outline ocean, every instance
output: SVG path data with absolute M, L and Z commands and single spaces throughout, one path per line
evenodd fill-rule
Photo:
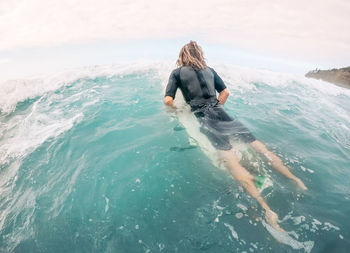
M 261 157 L 256 157 L 266 168 L 274 185 L 261 192 L 270 206 L 278 215 L 285 233 L 273 231 L 263 220 L 264 214 L 261 208 L 225 170 L 216 167 L 200 145 L 196 144 L 176 114 L 163 106 L 164 87 L 174 64 L 166 62 L 91 66 L 53 74 L 1 82 L 0 90 L 0 252 L 216 252 L 346 252 L 350 247 L 350 120 L 350 91 L 332 84 L 295 75 L 222 64 L 213 66 L 229 88 L 231 95 L 225 105 L 225 111 L 248 127 L 253 134 L 284 161 L 295 175 L 301 178 L 309 189 L 303 193 L 291 182 L 269 167 Z

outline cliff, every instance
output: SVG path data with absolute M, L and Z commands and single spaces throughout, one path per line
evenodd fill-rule
M 313 78 L 318 79 L 325 81 L 330 82 L 343 87 L 350 88 L 350 67 L 346 67 L 346 68 L 335 69 L 327 70 L 315 70 L 308 72 L 305 76 L 309 78 Z

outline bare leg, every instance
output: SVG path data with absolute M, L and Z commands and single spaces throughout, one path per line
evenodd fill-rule
M 226 167 L 232 175 L 248 192 L 252 197 L 254 197 L 261 206 L 266 211 L 265 217 L 266 221 L 272 226 L 278 230 L 283 231 L 279 226 L 277 222 L 278 218 L 277 214 L 272 211 L 260 194 L 254 183 L 254 179 L 252 175 L 243 167 L 240 164 L 237 157 L 233 151 L 234 150 L 224 151 L 220 151 L 220 156 Z
M 256 140 L 250 144 L 253 148 L 253 149 L 260 153 L 261 153 L 271 162 L 271 166 L 285 176 L 290 179 L 294 181 L 301 189 L 306 190 L 307 190 L 307 188 L 301 180 L 290 172 L 288 168 L 284 165 L 280 158 L 266 148 L 266 146 L 261 142 L 257 140 Z

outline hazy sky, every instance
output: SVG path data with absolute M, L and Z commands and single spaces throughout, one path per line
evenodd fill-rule
M 292 1 L 278 0 L 263 1 L 259 0 L 217 0 L 213 1 L 181 0 L 115 0 L 0 0 L 0 67 L 9 69 L 35 60 L 33 55 L 38 54 L 45 58 L 45 52 L 50 52 L 50 58 L 54 57 L 58 47 L 61 51 L 61 57 L 56 55 L 63 63 L 65 54 L 74 47 L 78 50 L 90 49 L 83 54 L 102 52 L 104 56 L 103 43 L 115 43 L 116 47 L 122 47 L 132 42 L 136 51 L 146 43 L 145 49 L 150 51 L 163 50 L 164 45 L 172 41 L 170 49 L 178 50 L 190 37 L 205 45 L 216 45 L 216 49 L 222 47 L 228 50 L 232 49 L 232 57 L 239 51 L 257 55 L 256 59 L 265 57 L 273 59 L 281 59 L 307 65 L 337 67 L 350 65 L 350 0 L 296 0 Z M 133 49 L 125 47 L 132 53 Z

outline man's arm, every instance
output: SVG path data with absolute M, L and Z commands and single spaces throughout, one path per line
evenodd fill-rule
M 224 105 L 227 100 L 227 99 L 230 94 L 227 88 L 226 88 L 220 92 L 218 96 L 219 103 L 222 105 Z
M 215 90 L 219 93 L 218 98 L 220 104 L 223 105 L 224 105 L 230 93 L 229 92 L 226 86 L 223 81 L 213 68 L 210 68 L 214 76 L 214 80 Z
M 173 107 L 173 103 L 179 84 L 179 74 L 180 68 L 173 70 L 169 78 L 169 80 L 166 88 L 164 100 L 163 101 L 165 105 Z
M 173 99 L 174 101 L 173 97 L 169 96 L 165 96 L 164 99 L 165 100 L 163 100 L 165 105 L 173 107 Z

